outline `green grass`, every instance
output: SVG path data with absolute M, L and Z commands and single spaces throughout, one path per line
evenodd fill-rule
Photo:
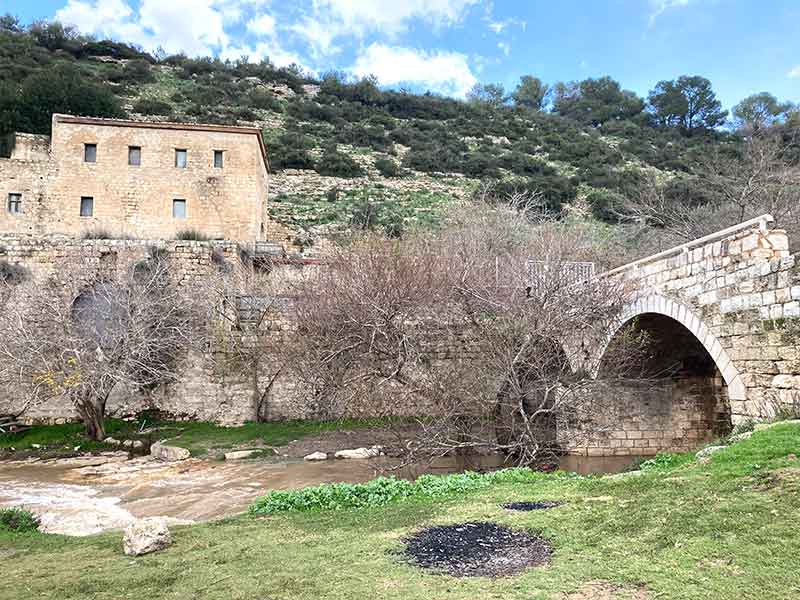
M 254 422 L 235 427 L 224 427 L 208 422 L 163 420 L 143 415 L 132 421 L 107 419 L 107 435 L 119 439 L 135 439 L 168 440 L 169 444 L 189 449 L 194 456 L 202 456 L 212 449 L 223 450 L 248 444 L 268 446 L 280 446 L 302 437 L 328 431 L 369 427 L 382 424 L 379 420 L 348 420 L 328 422 L 298 421 L 259 423 Z M 91 451 L 111 448 L 106 444 L 85 438 L 83 425 L 76 423 L 62 425 L 38 426 L 19 434 L 0 434 L 0 451 L 14 449 L 18 451 L 34 450 L 69 453 L 79 446 L 81 451 Z M 142 434 L 141 429 L 157 428 L 152 433 Z
M 0 561 L 4 569 L 0 599 L 34 598 L 116 600 L 152 597 L 175 599 L 350 600 L 371 598 L 391 600 L 554 599 L 591 581 L 603 580 L 632 589 L 642 585 L 655 600 L 758 598 L 781 600 L 800 596 L 800 570 L 796 567 L 800 548 L 800 476 L 790 476 L 789 468 L 800 472 L 800 461 L 787 456 L 800 453 L 800 427 L 783 424 L 715 454 L 709 466 L 683 460 L 667 461 L 637 477 L 610 478 L 588 477 L 576 478 L 542 477 L 530 482 L 497 483 L 466 495 L 390 504 L 377 508 L 286 513 L 264 517 L 247 515 L 219 522 L 174 528 L 174 546 L 160 553 L 135 559 L 123 556 L 119 532 L 83 538 L 0 533 Z M 461 579 L 428 573 L 411 566 L 399 554 L 403 537 L 424 526 L 485 519 L 539 533 L 553 542 L 552 564 L 512 577 L 493 580 L 483 578 Z M 552 510 L 523 513 L 504 511 L 500 505 L 508 501 L 560 499 L 565 505 Z

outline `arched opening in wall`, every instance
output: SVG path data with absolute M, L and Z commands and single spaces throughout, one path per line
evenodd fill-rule
M 598 379 L 616 368 L 622 340 L 641 339 L 642 349 L 626 368 L 624 377 L 603 389 L 606 393 L 605 430 L 592 441 L 595 447 L 614 455 L 645 456 L 660 452 L 693 450 L 702 444 L 729 433 L 731 428 L 730 406 L 727 387 L 717 364 L 696 336 L 682 324 L 673 318 L 658 313 L 644 313 L 628 321 L 613 337 L 599 365 Z

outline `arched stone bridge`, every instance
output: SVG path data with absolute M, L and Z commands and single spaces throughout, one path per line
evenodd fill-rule
M 619 279 L 630 292 L 630 301 L 604 341 L 583 345 L 587 353 L 583 367 L 600 373 L 609 343 L 626 326 L 648 331 L 660 346 L 657 356 L 680 366 L 681 375 L 672 378 L 668 402 L 659 402 L 658 398 L 643 398 L 651 414 L 639 414 L 635 399 L 643 394 L 641 389 L 620 401 L 620 418 L 630 415 L 630 422 L 617 433 L 617 441 L 591 454 L 653 454 L 654 450 L 687 449 L 725 431 L 714 424 L 724 419 L 729 426 L 748 418 L 762 419 L 800 403 L 800 268 L 789 251 L 787 232 L 772 228 L 773 217 L 765 215 L 599 275 Z M 653 436 L 663 439 L 647 441 L 648 429 Z M 632 429 L 636 438 L 629 439 Z

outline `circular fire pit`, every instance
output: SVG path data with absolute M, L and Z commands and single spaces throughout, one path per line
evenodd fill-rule
M 546 564 L 552 552 L 550 544 L 541 537 L 489 522 L 468 522 L 460 524 L 430 527 L 406 539 L 405 554 L 418 566 L 458 577 L 480 576 L 495 577 L 515 575 L 529 568 Z
M 545 501 L 525 502 L 515 502 L 504 504 L 503 507 L 508 510 L 521 511 L 525 511 L 544 510 L 554 508 L 562 505 L 562 502 L 546 500 Z

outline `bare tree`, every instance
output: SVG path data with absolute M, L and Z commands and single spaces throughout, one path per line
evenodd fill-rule
M 155 251 L 149 259 L 117 269 L 86 269 L 90 257 L 62 264 L 44 281 L 29 279 L 8 292 L 10 300 L 0 318 L 0 384 L 26 397 L 28 405 L 65 400 L 72 404 L 85 425 L 88 437 L 99 440 L 105 437 L 105 407 L 110 394 L 119 387 L 138 392 L 177 379 L 180 358 L 189 346 L 203 338 L 202 330 L 207 319 L 207 304 L 195 293 L 187 293 L 170 271 L 169 259 Z
M 559 223 L 532 223 L 524 211 L 508 206 L 471 205 L 451 214 L 444 231 L 413 236 L 401 243 L 370 237 L 338 250 L 327 266 L 297 289 L 296 317 L 300 326 L 292 351 L 291 371 L 305 384 L 302 403 L 312 397 L 318 416 L 330 418 L 345 415 L 413 415 L 419 432 L 403 446 L 406 460 L 413 461 L 467 451 L 504 451 L 514 461 L 528 464 L 549 453 L 576 446 L 589 431 L 577 425 L 578 416 L 602 409 L 602 398 L 589 392 L 599 383 L 587 365 L 586 343 L 605 334 L 626 301 L 626 291 L 614 280 L 595 277 L 584 260 L 591 254 L 593 246 Z M 620 360 L 600 377 L 610 379 L 623 375 L 626 360 Z
M 697 167 L 698 181 L 708 194 L 701 202 L 690 194 L 669 193 L 664 183 L 651 178 L 644 183 L 638 195 L 629 201 L 618 215 L 623 222 L 636 225 L 628 233 L 647 240 L 644 251 L 649 252 L 654 246 L 667 247 L 691 240 L 765 213 L 773 214 L 778 226 L 793 231 L 800 227 L 800 168 L 797 140 L 783 128 L 776 127 L 761 130 L 745 139 L 741 149 L 717 149 L 701 159 Z
M 212 356 L 217 368 L 238 376 L 243 375 L 249 378 L 252 390 L 253 420 L 268 420 L 270 416 L 268 400 L 274 384 L 282 372 L 285 357 L 281 351 L 283 337 L 286 333 L 284 299 L 276 285 L 275 277 L 270 276 L 274 266 L 269 259 L 255 260 L 243 252 L 235 266 L 225 263 L 216 276 L 209 278 L 213 310 L 213 334 Z

